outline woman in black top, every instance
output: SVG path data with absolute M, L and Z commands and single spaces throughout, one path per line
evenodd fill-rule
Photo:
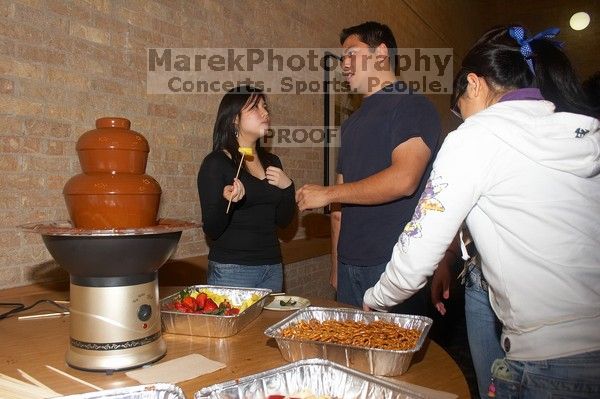
M 204 159 L 198 175 L 198 188 L 202 211 L 203 229 L 208 238 L 210 249 L 209 253 L 208 284 L 244 287 L 267 288 L 281 292 L 283 284 L 283 273 L 281 253 L 276 229 L 290 224 L 295 212 L 295 192 L 293 182 L 281 169 L 282 165 L 278 157 L 265 151 L 260 145 L 260 139 L 264 137 L 269 127 L 269 115 L 265 97 L 261 90 L 248 86 L 240 86 L 227 92 L 220 103 L 213 133 L 213 151 Z M 240 147 L 253 148 L 253 157 L 245 156 L 238 180 L 234 179 L 242 154 L 238 151 Z M 228 213 L 226 213 L 230 197 L 232 202 Z

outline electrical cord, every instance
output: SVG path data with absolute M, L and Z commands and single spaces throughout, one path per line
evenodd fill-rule
M 15 308 L 0 314 L 0 320 L 7 318 L 12 315 L 28 310 L 42 303 L 45 303 L 53 305 L 59 308 L 63 311 L 69 311 L 69 308 L 52 300 L 44 299 L 37 301 L 31 305 L 27 306 L 21 303 L 9 303 L 11 302 L 3 303 L 0 302 L 0 306 L 12 306 Z

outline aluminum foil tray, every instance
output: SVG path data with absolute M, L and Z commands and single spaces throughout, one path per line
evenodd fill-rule
M 400 375 L 407 371 L 413 355 L 421 348 L 432 323 L 432 319 L 422 316 L 407 315 L 390 313 L 367 312 L 360 310 L 341 308 L 326 308 L 310 307 L 298 311 L 265 330 L 265 335 L 275 339 L 285 360 L 291 362 L 303 359 L 314 358 L 320 358 L 329 360 L 351 368 L 375 375 L 388 376 L 395 376 Z M 414 349 L 405 351 L 367 348 L 313 341 L 285 338 L 281 334 L 282 330 L 301 321 L 306 321 L 314 319 L 322 322 L 328 320 L 345 321 L 349 320 L 368 323 L 380 320 L 394 323 L 401 327 L 420 330 L 421 334 Z
M 102 398 L 119 399 L 185 399 L 185 396 L 182 390 L 177 385 L 162 383 L 155 384 L 142 385 L 124 388 L 120 388 L 108 390 L 96 391 L 88 393 L 67 396 L 59 397 L 66 399 L 98 399 Z
M 259 316 L 271 291 L 270 289 L 230 287 L 203 285 L 189 286 L 188 289 L 208 289 L 218 294 L 227 296 L 230 300 L 233 306 L 238 306 L 245 300 L 249 298 L 254 294 L 258 294 L 261 298 L 252 305 L 239 314 L 230 316 L 186 313 L 165 309 L 165 306 L 178 299 L 179 292 L 160 300 L 163 332 L 170 333 L 210 337 L 228 337 L 236 334 L 253 320 Z
M 323 395 L 335 399 L 365 399 L 369 398 L 386 399 L 405 399 L 422 398 L 424 397 L 405 388 L 361 372 L 356 371 L 332 362 L 320 359 L 309 359 L 300 361 L 253 375 L 204 388 L 194 394 L 194 399 L 265 399 L 270 395 L 278 394 L 285 395 L 290 395 L 302 392 L 309 392 L 317 396 Z

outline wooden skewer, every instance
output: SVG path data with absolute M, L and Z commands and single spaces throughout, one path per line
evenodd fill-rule
M 45 391 L 40 391 L 42 392 L 35 391 L 36 385 L 27 384 L 22 386 L 13 385 L 5 385 L 7 386 L 0 385 L 0 397 L 3 399 L 43 399 L 52 398 L 56 395 L 52 395 Z
M 0 385 L 0 397 L 3 399 L 32 399 L 31 394 L 27 395 L 27 392 L 23 392 L 23 394 L 20 394 L 21 391 L 15 391 L 9 388 L 4 388 Z
M 0 397 L 4 399 L 7 396 L 12 397 L 32 399 L 56 397 L 57 393 L 53 392 L 8 376 L 0 373 Z
M 30 399 L 25 396 L 18 395 L 10 391 L 6 390 L 4 390 L 0 388 L 0 397 L 2 397 L 4 399 Z
M 48 391 L 48 393 L 52 396 L 58 396 L 62 395 L 54 391 L 50 388 L 33 377 L 20 369 L 16 369 L 21 375 L 24 378 L 35 385 Z
M 238 178 L 244 159 L 244 155 L 245 155 L 242 151 L 241 153 L 242 157 L 241 158 L 234 180 Z M 230 196 L 226 212 L 226 214 L 228 214 L 232 201 L 233 196 L 233 192 L 231 196 Z
M 0 379 L 2 379 L 11 383 L 16 384 L 28 384 L 22 381 L 4 374 L 0 373 Z
M 63 312 L 57 312 L 40 314 L 32 315 L 19 316 L 17 320 L 29 320 L 47 318 L 69 315 L 70 313 L 69 311 L 65 311 Z
M 46 365 L 47 368 L 55 372 L 82 384 L 92 388 L 99 391 L 103 390 L 103 389 L 86 381 L 83 380 L 69 374 L 65 372 L 48 365 Z

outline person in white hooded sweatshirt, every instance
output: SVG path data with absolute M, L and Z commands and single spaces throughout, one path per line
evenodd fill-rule
M 392 257 L 380 279 L 364 296 L 364 308 L 384 311 L 408 298 L 426 284 L 426 278 L 432 274 L 465 219 L 480 254 L 483 274 L 489 284 L 490 304 L 503 325 L 501 342 L 506 358 L 496 360 L 492 366 L 493 380 L 489 390 L 499 398 L 600 397 L 600 122 L 592 117 L 598 111 L 588 105 L 568 59 L 552 38 L 559 29 L 550 29 L 528 39 L 520 26 L 493 28 L 481 37 L 466 55 L 454 82 L 453 107 L 466 121 L 447 136 L 434 163 L 430 177 L 411 221 L 406 226 L 393 250 Z

